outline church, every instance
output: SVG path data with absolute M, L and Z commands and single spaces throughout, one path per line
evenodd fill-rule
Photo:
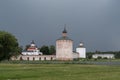
M 76 51 L 73 52 L 73 40 L 68 37 L 66 27 L 65 25 L 63 32 L 62 30 L 62 36 L 56 40 L 56 55 L 47 55 L 41 54 L 43 53 L 39 51 L 34 42 L 33 40 L 30 45 L 30 47 L 26 50 L 28 51 L 24 51 L 16 58 L 17 57 L 12 57 L 12 60 L 64 60 L 62 61 L 72 60 L 80 58 L 86 58 L 86 48 L 85 48 L 83 43 L 81 41 L 78 47 L 77 46 Z
M 21 54 L 24 55 L 42 55 L 42 51 L 41 53 L 35 44 L 33 40 L 27 50 L 22 52 Z

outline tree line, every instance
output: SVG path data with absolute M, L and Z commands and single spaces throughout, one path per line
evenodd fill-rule
M 20 49 L 19 46 L 18 41 L 15 36 L 10 33 L 4 31 L 0 31 L 0 61 L 3 60 L 7 59 L 8 60 L 9 60 L 11 56 L 15 55 L 15 56 L 19 54 L 20 53 Z
M 54 45 L 49 46 L 43 45 L 40 49 L 39 47 L 40 52 L 41 52 L 45 55 L 55 55 L 56 51 L 56 50 Z

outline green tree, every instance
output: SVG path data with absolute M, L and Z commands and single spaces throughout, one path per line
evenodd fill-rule
M 87 59 L 92 59 L 92 55 L 96 53 L 92 52 L 87 52 L 86 57 L 87 55 Z
M 14 56 L 18 54 L 20 52 L 20 48 L 18 46 L 18 42 L 16 38 L 14 37 L 16 36 L 14 36 L 10 33 L 4 31 L 0 31 L 0 60 L 4 60 L 5 59 L 9 60 L 11 56 L 13 56 L 14 54 Z
M 41 52 L 45 55 L 50 55 L 49 51 L 49 47 L 44 45 L 44 47 L 43 45 L 40 49 L 40 53 Z
M 120 59 L 120 52 L 116 52 L 115 54 L 115 58 L 118 59 Z
M 49 48 L 49 52 L 51 55 L 56 53 L 55 46 L 53 45 L 52 44 Z
M 23 46 L 20 46 L 19 48 L 19 52 L 20 54 L 23 50 Z
M 98 56 L 97 59 L 102 59 L 102 57 L 100 56 Z

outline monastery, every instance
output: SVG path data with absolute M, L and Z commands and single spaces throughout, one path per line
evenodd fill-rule
M 32 61 L 37 60 L 72 60 L 80 58 L 86 58 L 86 48 L 85 48 L 83 43 L 81 41 L 78 47 L 76 48 L 76 52 L 73 52 L 73 40 L 71 39 L 67 36 L 67 31 L 65 26 L 64 29 L 62 33 L 62 37 L 58 38 L 56 41 L 56 55 L 43 55 L 42 52 L 40 52 L 34 42 L 33 40 L 30 45 L 30 46 L 27 50 L 27 51 L 22 52 L 21 55 L 20 54 L 17 58 L 13 57 L 12 60 L 34 60 Z

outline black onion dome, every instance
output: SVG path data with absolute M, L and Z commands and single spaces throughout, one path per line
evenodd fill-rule
M 63 32 L 63 33 L 67 33 L 66 27 L 65 25 Z
M 71 40 L 71 41 L 73 40 L 68 37 L 67 38 L 67 33 L 66 26 L 65 24 L 63 32 L 61 33 L 63 33 L 62 37 L 61 37 L 58 39 L 56 40 Z

